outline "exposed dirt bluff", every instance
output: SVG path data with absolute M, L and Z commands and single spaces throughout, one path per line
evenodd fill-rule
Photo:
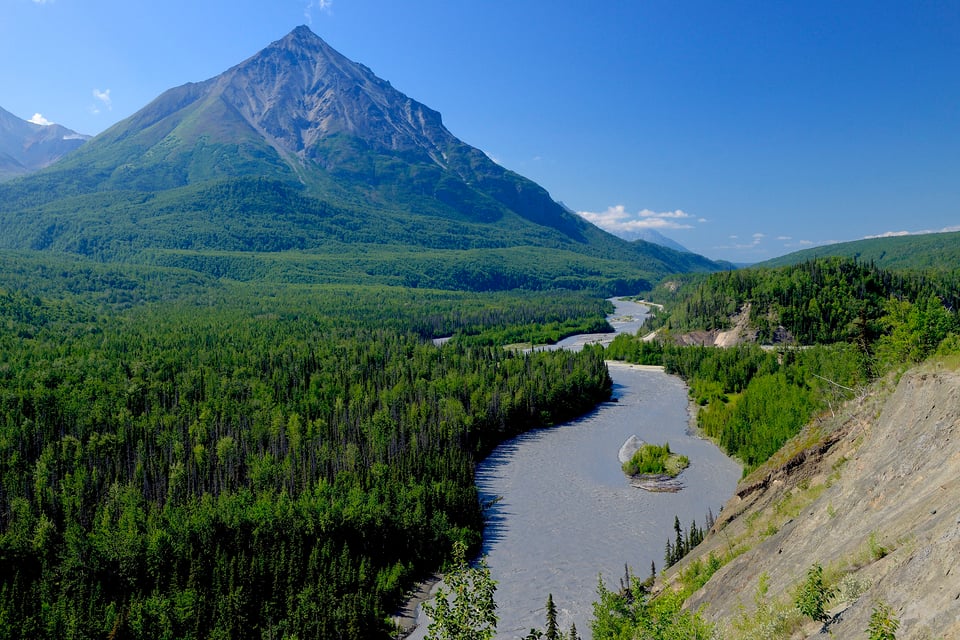
M 840 638 L 864 638 L 871 612 L 880 601 L 892 607 L 901 624 L 897 639 L 960 638 L 960 372 L 932 363 L 904 374 L 898 381 L 886 380 L 836 414 L 811 424 L 772 461 L 742 481 L 708 538 L 667 576 L 667 581 L 700 557 L 741 553 L 722 568 L 687 603 L 694 609 L 704 604 L 704 615 L 730 629 L 735 620 L 756 610 L 755 596 L 762 574 L 768 576 L 767 604 L 791 613 L 794 590 L 814 563 L 821 563 L 830 582 L 842 586 L 842 593 L 831 601 L 829 613 L 836 618 L 825 630 Z M 821 633 L 821 624 L 808 621 L 792 625 L 791 638 L 814 637 Z
M 675 338 L 679 344 L 725 347 L 730 347 L 746 343 L 754 343 L 758 341 L 758 330 L 751 323 L 751 304 L 747 303 L 741 307 L 739 311 L 730 317 L 730 327 L 725 330 L 716 329 L 708 330 L 699 330 L 678 334 Z M 794 344 L 795 340 L 790 331 L 781 325 L 775 329 L 772 340 L 773 344 Z

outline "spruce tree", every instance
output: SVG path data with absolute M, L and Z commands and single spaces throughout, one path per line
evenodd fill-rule
M 675 562 L 679 561 L 686 553 L 682 531 L 678 516 L 675 515 L 675 521 L 674 526 L 676 537 L 674 548 Z
M 559 640 L 560 636 L 559 628 L 557 622 L 557 611 L 551 593 L 548 597 L 546 604 L 546 636 L 547 640 Z

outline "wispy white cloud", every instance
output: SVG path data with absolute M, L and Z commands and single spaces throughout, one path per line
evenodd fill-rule
M 44 126 L 48 126 L 54 124 L 54 123 L 48 120 L 43 116 L 39 113 L 35 113 L 29 120 L 31 123 Z
M 825 243 L 821 242 L 817 242 L 806 239 L 801 239 L 795 240 L 793 236 L 783 235 L 776 237 L 776 240 L 783 242 L 783 249 L 797 250 Z
M 915 232 L 903 231 L 888 231 L 883 233 L 875 235 L 869 235 L 864 237 L 864 239 L 872 239 L 894 237 L 905 236 L 910 235 Z
M 92 91 L 92 95 L 95 100 L 95 102 L 90 105 L 88 110 L 93 115 L 99 115 L 101 112 L 101 108 L 105 108 L 109 111 L 112 110 L 112 104 L 111 89 L 102 90 L 95 88 Z
M 604 212 L 597 212 L 579 211 L 579 215 L 601 228 L 614 233 L 623 233 L 651 229 L 659 230 L 666 229 L 688 229 L 693 228 L 692 221 L 705 222 L 702 218 L 696 218 L 690 214 L 680 210 L 664 212 L 656 212 L 646 209 L 633 213 L 628 212 L 623 205 L 610 206 Z
M 313 13 L 315 9 L 326 13 L 330 13 L 333 4 L 333 0 L 308 0 L 305 5 L 304 12 L 304 17 L 308 25 L 312 25 Z
M 766 238 L 766 234 L 757 232 L 751 235 L 751 238 L 749 242 L 740 242 L 739 236 L 735 235 L 730 235 L 731 244 L 712 247 L 717 250 L 731 250 L 744 251 L 756 249 L 760 246 L 764 238 Z
M 92 92 L 93 97 L 101 103 L 108 110 L 112 110 L 112 99 L 110 94 L 112 90 L 108 89 L 103 91 L 95 88 Z
M 960 225 L 952 225 L 936 230 L 904 231 L 888 231 L 880 234 L 864 236 L 864 239 L 872 239 L 894 237 L 912 235 L 920 235 L 932 233 L 943 233 L 960 231 Z
M 43 5 L 47 4 L 51 4 L 55 1 L 53 0 L 31 0 L 36 4 Z

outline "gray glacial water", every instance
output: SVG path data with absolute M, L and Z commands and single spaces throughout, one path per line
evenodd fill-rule
M 493 578 L 497 581 L 498 639 L 522 638 L 532 627 L 543 628 L 545 603 L 548 593 L 552 593 L 561 629 L 567 631 L 572 621 L 583 638 L 591 638 L 589 624 L 599 576 L 610 589 L 618 587 L 626 565 L 640 578 L 648 577 L 652 560 L 661 569 L 667 539 L 672 539 L 675 514 L 686 529 L 694 519 L 701 524 L 708 509 L 716 514 L 733 492 L 741 473 L 739 466 L 708 441 L 690 432 L 686 388 L 681 380 L 655 369 L 609 362 L 616 402 L 605 403 L 583 418 L 555 427 L 531 432 L 501 444 L 478 468 L 477 483 L 483 501 L 500 498 L 489 510 L 483 546 Z M 669 442 L 672 450 L 689 456 L 692 465 L 680 476 L 685 488 L 676 493 L 653 493 L 631 487 L 618 462 L 619 449 L 632 434 L 651 444 Z M 644 307 L 618 300 L 613 325 L 619 331 L 635 332 L 643 321 Z M 579 336 L 561 347 L 574 349 L 598 337 Z M 410 638 L 424 638 L 426 624 L 423 620 Z

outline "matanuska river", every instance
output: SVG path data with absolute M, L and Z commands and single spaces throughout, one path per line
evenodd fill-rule
M 477 484 L 483 501 L 497 500 L 489 510 L 483 545 L 493 579 L 497 581 L 498 639 L 522 638 L 533 628 L 543 629 L 546 597 L 552 593 L 560 627 L 565 633 L 574 622 L 581 637 L 591 638 L 589 624 L 599 576 L 610 589 L 618 588 L 626 566 L 642 579 L 649 575 L 652 560 L 661 569 L 667 539 L 672 540 L 675 515 L 686 530 L 694 519 L 701 525 L 709 508 L 715 515 L 733 492 L 742 471 L 711 442 L 690 432 L 687 391 L 682 381 L 655 368 L 609 363 L 615 402 L 603 403 L 585 417 L 561 425 L 528 433 L 502 444 L 478 467 Z M 679 477 L 685 487 L 677 493 L 652 493 L 630 486 L 617 458 L 621 446 L 632 434 L 651 444 L 669 442 L 671 450 L 688 456 L 692 464 Z M 643 321 L 645 306 L 618 300 L 610 323 L 619 331 L 635 332 Z M 598 337 L 581 335 L 558 346 L 575 349 Z M 427 623 L 422 616 L 410 638 L 424 638 Z

